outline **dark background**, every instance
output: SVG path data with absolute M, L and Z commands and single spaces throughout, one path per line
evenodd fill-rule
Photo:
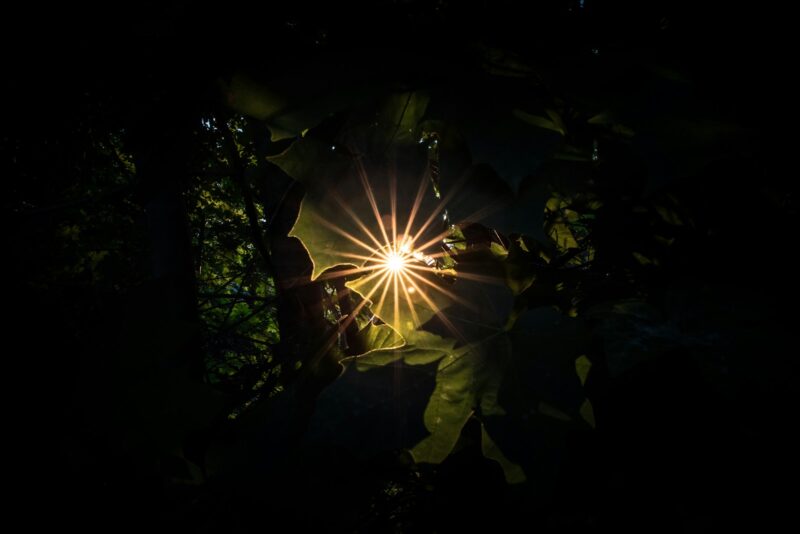
M 10 413 L 5 441 L 13 447 L 6 460 L 15 476 L 7 489 L 24 503 L 27 520 L 117 529 L 136 525 L 212 531 L 324 527 L 347 531 L 452 531 L 480 526 L 494 530 L 590 531 L 603 529 L 708 532 L 744 525 L 761 530 L 778 521 L 793 503 L 792 446 L 796 284 L 791 225 L 797 210 L 793 172 L 776 164 L 792 137 L 781 131 L 793 101 L 784 82 L 793 64 L 781 6 L 732 2 L 648 2 L 587 0 L 535 2 L 356 2 L 196 5 L 191 2 L 116 3 L 112 6 L 27 6 L 4 21 L 5 105 L 3 148 L 10 322 L 5 354 Z M 552 92 L 572 94 L 580 102 L 628 102 L 627 114 L 642 132 L 640 151 L 647 167 L 644 191 L 679 190 L 686 208 L 703 222 L 652 288 L 654 292 L 686 279 L 685 300 L 672 308 L 697 336 L 710 335 L 720 360 L 706 366 L 679 348 L 595 386 L 598 426 L 594 434 L 566 441 L 555 490 L 543 493 L 506 486 L 496 466 L 467 447 L 436 468 L 426 468 L 412 478 L 388 456 L 356 461 L 318 450 L 301 473 L 281 474 L 255 481 L 226 481 L 200 491 L 175 491 L 162 477 L 140 476 L 135 439 L 114 430 L 115 402 L 127 392 L 86 400 L 80 390 L 84 382 L 109 380 L 97 358 L 114 358 L 121 325 L 138 313 L 148 313 L 163 288 L 150 285 L 136 295 L 96 309 L 86 287 L 53 287 L 41 283 L 60 260 L 46 244 L 59 214 L 36 207 L 57 205 L 85 178 L 72 164 L 94 129 L 125 128 L 135 137 L 169 141 L 219 102 L 217 81 L 242 70 L 263 81 L 292 79 L 311 94 L 345 91 L 360 84 L 442 87 L 461 114 L 490 117 L 494 102 L 474 58 L 476 42 L 516 54 L 545 72 Z M 653 134 L 664 117 L 672 114 L 735 125 L 744 135 L 711 134 L 699 148 L 684 146 L 689 133 Z M 395 480 L 413 502 L 407 506 L 373 500 L 386 480 Z M 647 65 L 658 65 L 686 82 L 657 83 Z M 146 203 L 152 185 L 140 183 L 135 197 Z M 132 246 L 130 264 L 148 263 Z M 480 118 L 501 134 L 505 126 Z M 192 151 L 178 140 L 176 150 Z

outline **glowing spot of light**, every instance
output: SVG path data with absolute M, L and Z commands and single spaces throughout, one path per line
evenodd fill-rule
M 386 263 L 386 267 L 393 272 L 399 272 L 403 270 L 405 266 L 405 258 L 399 254 L 395 253 L 391 253 L 387 256 Z

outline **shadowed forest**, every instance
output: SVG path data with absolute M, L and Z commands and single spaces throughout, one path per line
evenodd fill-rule
M 792 506 L 791 486 L 796 280 L 790 227 L 797 214 L 796 178 L 776 161 L 783 150 L 777 126 L 791 105 L 783 82 L 789 61 L 775 12 L 723 2 L 636 2 L 624 0 L 480 1 L 394 0 L 297 2 L 203 6 L 186 0 L 28 11 L 6 21 L 6 107 L 2 143 L 11 337 L 4 350 L 11 414 L 6 434 L 11 493 L 25 505 L 27 525 L 53 521 L 93 532 L 166 528 L 198 532 L 248 532 L 290 529 L 338 532 L 714 532 L 739 526 L 767 530 Z

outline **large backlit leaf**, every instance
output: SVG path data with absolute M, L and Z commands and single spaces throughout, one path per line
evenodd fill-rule
M 310 135 L 296 141 L 287 151 L 270 159 L 289 175 L 303 184 L 306 192 L 296 221 L 290 233 L 303 243 L 313 263 L 312 279 L 338 275 L 334 273 L 323 274 L 331 268 L 350 265 L 348 286 L 370 303 L 370 309 L 394 330 L 407 337 L 449 305 L 454 298 L 444 277 L 427 271 L 428 265 L 420 259 L 409 259 L 415 268 L 406 268 L 407 274 L 400 276 L 385 272 L 373 262 L 387 252 L 392 243 L 399 243 L 405 235 L 417 237 L 414 248 L 428 245 L 423 252 L 438 253 L 441 240 L 432 238 L 443 231 L 439 215 L 445 206 L 429 192 L 426 147 L 416 142 L 415 125 L 422 119 L 428 98 L 411 92 L 388 97 L 375 114 L 378 120 L 359 129 L 350 127 L 348 131 L 369 130 L 370 138 L 346 137 L 346 144 L 338 147 Z M 408 174 L 401 162 L 409 164 L 417 172 Z
M 360 188 L 349 158 L 332 150 L 315 139 L 303 139 L 294 143 L 286 152 L 270 159 L 290 176 L 306 186 L 306 193 L 297 219 L 289 235 L 298 237 L 306 248 L 313 263 L 312 279 L 316 279 L 323 271 L 345 263 L 354 266 L 362 262 L 351 257 L 352 254 L 364 255 L 369 254 L 370 250 L 347 239 L 344 235 L 351 235 L 355 238 L 368 238 L 353 220 L 347 216 L 335 218 L 336 230 L 327 226 L 335 214 L 341 214 L 343 209 L 338 200 L 347 198 L 350 207 L 363 213 L 369 213 L 369 205 L 363 206 L 366 201 L 363 194 L 358 194 Z
M 494 379 L 502 374 L 503 367 L 507 360 L 507 344 L 504 336 L 460 347 L 440 361 L 436 377 L 436 386 L 431 396 L 424 415 L 425 426 L 431 434 L 415 446 L 411 452 L 417 462 L 439 463 L 449 455 L 459 438 L 464 425 L 480 405 L 483 395 L 489 395 L 493 402 L 496 396 L 495 388 L 500 384 Z
M 455 296 L 438 275 L 428 272 L 419 272 L 413 274 L 409 273 L 402 276 L 383 275 L 373 276 L 369 274 L 347 284 L 350 288 L 372 301 L 371 310 L 406 338 L 413 335 L 419 328 L 451 304 L 453 300 L 445 291 Z
M 424 365 L 438 361 L 435 377 L 436 384 L 426 406 L 423 419 L 429 435 L 410 450 L 416 461 L 428 463 L 439 463 L 447 457 L 460 438 L 462 429 L 471 416 L 478 412 L 483 416 L 503 415 L 504 411 L 498 402 L 498 393 L 510 348 L 505 333 L 497 332 L 490 336 L 456 347 L 456 340 L 452 337 L 445 337 L 422 330 L 406 333 L 408 344 L 398 350 L 380 350 L 356 358 L 358 369 L 366 371 L 401 360 L 407 365 Z M 499 462 L 503 468 L 508 481 L 514 483 L 524 481 L 524 474 L 519 467 L 505 458 L 500 450 L 484 430 L 483 450 L 486 456 Z M 471 336 L 470 332 L 463 332 L 464 337 Z
M 361 265 L 365 260 L 357 258 L 372 255 L 375 249 L 386 245 L 393 240 L 390 197 L 391 177 L 395 176 L 396 190 L 396 233 L 403 233 L 423 176 L 402 174 L 396 165 L 389 164 L 382 158 L 393 146 L 402 142 L 408 145 L 410 129 L 421 119 L 427 99 L 412 95 L 393 98 L 379 110 L 387 118 L 376 126 L 370 126 L 371 135 L 369 139 L 348 139 L 348 146 L 338 147 L 311 136 L 298 140 L 287 151 L 269 159 L 290 176 L 304 185 L 306 191 L 297 220 L 290 233 L 302 241 L 313 263 L 312 280 L 327 270 L 338 265 Z M 415 228 L 422 223 L 435 204 L 429 195 L 422 195 L 427 204 L 420 209 Z M 418 148 L 414 154 L 419 161 L 425 162 L 424 148 Z M 370 159 L 358 156 L 370 151 L 381 151 Z
M 333 65 L 307 65 L 305 69 L 290 73 L 283 77 L 266 82 L 258 80 L 243 73 L 237 73 L 227 82 L 221 82 L 221 88 L 227 105 L 243 114 L 266 122 L 271 132 L 271 139 L 275 141 L 300 136 L 306 130 L 315 126 L 332 114 L 360 101 L 367 99 L 372 91 L 378 89 L 371 83 L 360 83 L 356 78 L 341 73 L 341 67 Z M 332 90 L 330 80 L 332 73 L 336 73 L 335 85 L 338 90 Z M 320 83 L 323 79 L 327 83 Z

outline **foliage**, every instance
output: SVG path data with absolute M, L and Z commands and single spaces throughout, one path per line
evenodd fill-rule
M 743 457 L 775 458 L 786 440 L 760 438 L 789 419 L 776 407 L 791 406 L 790 344 L 796 285 L 790 262 L 777 261 L 796 213 L 793 186 L 772 172 L 763 102 L 776 100 L 759 74 L 747 39 L 709 39 L 703 21 L 718 29 L 721 9 L 705 20 L 691 8 L 565 1 L 538 5 L 521 17 L 509 1 L 477 10 L 448 2 L 379 2 L 357 8 L 271 6 L 269 17 L 243 17 L 239 5 L 207 12 L 181 3 L 162 19 L 140 11 L 129 21 L 72 26 L 45 66 L 35 62 L 10 76 L 14 108 L 1 141 L 9 182 L 2 206 L 9 215 L 12 326 L 22 341 L 11 360 L 27 367 L 9 375 L 31 386 L 17 401 L 33 408 L 39 429 L 21 442 L 35 452 L 33 483 L 63 484 L 58 493 L 114 511 L 173 510 L 182 526 L 236 530 L 243 515 L 262 524 L 265 510 L 342 530 L 462 530 L 498 526 L 473 523 L 480 510 L 513 509 L 545 530 L 616 525 L 609 517 L 622 501 L 641 520 L 665 516 L 662 502 L 720 517 L 707 500 L 751 504 L 737 486 Z M 396 293 L 369 276 L 382 242 L 403 239 L 412 212 L 425 249 L 408 261 L 425 270 Z M 689 497 L 676 497 L 661 480 L 682 482 Z M 446 518 L 421 527 L 409 518 L 420 513 Z M 399 236 L 382 236 L 380 225 L 389 228 L 394 211 Z M 206 23 L 179 22 L 191 11 Z M 632 14 L 640 26 L 621 24 Z
M 537 190 L 543 193 L 543 230 L 505 235 L 477 224 L 474 218 L 446 220 L 449 236 L 440 239 L 443 258 L 454 278 L 444 289 L 434 273 L 412 293 L 385 288 L 375 277 L 352 270 L 348 284 L 369 310 L 358 322 L 364 332 L 390 327 L 403 346 L 386 341 L 388 334 L 362 336 L 356 352 L 350 352 L 359 369 L 369 370 L 381 365 L 417 365 L 437 362 L 436 382 L 423 416 L 428 435 L 410 448 L 416 462 L 442 462 L 457 444 L 464 424 L 471 418 L 493 420 L 508 411 L 539 413 L 562 421 L 583 420 L 591 427 L 596 426 L 592 405 L 581 390 L 591 366 L 585 343 L 565 352 L 542 347 L 531 336 L 539 327 L 529 311 L 552 304 L 581 325 L 585 285 L 591 282 L 596 243 L 591 228 L 604 201 L 587 185 L 599 160 L 589 157 L 561 164 L 564 146 L 554 147 L 554 164 L 576 168 L 578 181 L 563 182 L 564 173 L 555 175 L 561 182 L 535 176 Z M 353 113 L 382 119 L 368 124 L 345 120 L 346 128 L 322 140 L 312 131 L 271 161 L 305 185 L 306 193 L 291 234 L 301 239 L 313 263 L 312 279 L 325 276 L 333 266 L 367 267 L 370 260 L 357 260 L 381 244 L 380 225 L 392 228 L 389 213 L 396 218 L 395 229 L 386 230 L 402 240 L 409 228 L 413 235 L 422 222 L 409 220 L 418 212 L 422 221 L 444 212 L 458 217 L 462 198 L 479 195 L 474 183 L 461 181 L 439 202 L 439 187 L 427 188 L 428 180 L 438 180 L 439 142 L 449 142 L 443 153 L 467 151 L 455 145 L 449 136 L 430 136 L 424 128 L 434 123 L 457 140 L 463 138 L 436 117 L 426 115 L 427 96 L 412 93 L 387 97 L 371 112 Z M 496 209 L 511 228 L 530 228 L 527 215 L 531 212 L 530 186 L 523 184 L 519 196 L 481 197 L 481 202 Z M 565 376 L 558 377 L 561 393 L 535 389 L 536 379 L 514 386 L 508 381 L 525 367 L 549 374 L 560 367 L 573 374 L 572 382 Z M 509 482 L 524 482 L 524 470 L 504 454 L 502 449 L 485 424 L 481 427 L 485 454 L 501 463 Z M 510 386 L 530 389 L 525 395 L 508 396 Z M 519 118 L 540 127 L 546 127 L 522 113 Z M 489 287 L 474 280 L 503 285 L 505 290 Z M 369 131 L 369 138 L 353 136 L 353 132 Z M 431 153 L 434 148 L 437 159 L 432 166 Z M 482 180 L 500 179 L 492 174 Z M 543 369 L 537 360 L 549 362 Z M 503 191 L 503 186 L 487 190 Z
M 273 359 L 272 350 L 279 340 L 276 312 L 276 294 L 274 281 L 269 274 L 264 272 L 263 261 L 253 242 L 241 188 L 237 183 L 236 175 L 248 175 L 257 166 L 254 146 L 245 133 L 246 122 L 240 118 L 221 121 L 211 118 L 203 118 L 197 134 L 202 140 L 204 156 L 186 200 L 193 233 L 200 317 L 204 325 L 207 375 L 209 382 L 237 394 L 239 405 L 229 414 L 234 417 L 241 408 L 256 399 L 265 391 L 268 395 L 275 386 L 280 367 Z M 266 223 L 263 211 L 257 213 L 259 225 Z

